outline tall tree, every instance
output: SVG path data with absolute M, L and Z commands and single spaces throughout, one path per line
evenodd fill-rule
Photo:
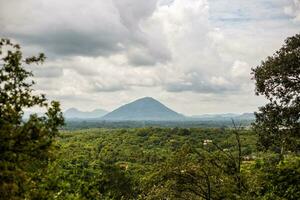
M 254 127 L 258 134 L 259 138 L 259 148 L 266 150 L 274 150 L 280 152 L 283 154 L 286 150 L 299 151 L 300 127 L 300 34 L 296 34 L 295 36 L 290 37 L 285 40 L 285 44 L 271 56 L 267 57 L 261 64 L 252 70 L 253 78 L 256 82 L 256 95 L 263 95 L 270 101 L 264 106 L 259 108 L 259 112 L 256 112 L 256 122 L 254 123 Z
M 39 64 L 44 62 L 45 58 L 44 54 L 27 58 L 23 58 L 21 47 L 17 44 L 13 44 L 9 39 L 1 39 L 0 42 L 0 189 L 1 199 L 19 199 L 30 198 L 30 193 L 34 191 L 39 177 L 35 176 L 38 171 L 47 164 L 51 155 L 52 144 L 55 136 L 58 134 L 58 128 L 64 124 L 64 120 L 59 106 L 59 102 L 53 101 L 49 105 L 44 95 L 39 95 L 33 94 L 32 86 L 36 83 L 27 80 L 34 75 L 25 69 L 25 65 L 34 64 Z M 44 116 L 40 117 L 36 115 L 31 115 L 29 119 L 25 121 L 23 120 L 24 108 L 30 108 L 34 106 L 38 106 L 48 109 Z

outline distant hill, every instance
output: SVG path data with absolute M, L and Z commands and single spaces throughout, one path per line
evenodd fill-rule
M 240 115 L 239 114 L 238 119 L 243 120 L 255 120 L 255 116 L 254 113 L 244 113 Z
M 207 120 L 212 121 L 219 121 L 230 120 L 231 122 L 232 118 L 234 120 L 255 120 L 255 116 L 254 113 L 246 113 L 240 114 L 230 113 L 227 113 L 223 114 L 211 114 L 195 115 L 188 118 L 191 120 L 198 120 L 203 121 Z
M 71 108 L 65 111 L 63 114 L 66 120 L 77 121 L 84 121 L 88 120 L 97 121 L 101 121 L 105 120 L 112 121 L 177 121 L 188 121 L 195 122 L 193 121 L 205 122 L 210 121 L 221 122 L 234 120 L 239 121 L 254 121 L 255 117 L 254 113 L 245 113 L 241 114 L 231 113 L 209 114 L 197 115 L 187 117 L 172 110 L 164 105 L 158 101 L 150 97 L 146 97 L 137 100 L 128 104 L 124 105 L 113 111 L 109 113 L 108 111 L 101 109 L 96 109 L 89 112 L 85 111 L 81 111 L 75 108 Z M 30 115 L 36 112 L 26 111 L 25 112 L 22 119 L 28 119 Z M 41 112 L 36 113 L 38 116 L 42 116 L 45 114 Z
M 108 111 L 101 109 L 96 109 L 90 112 L 87 112 L 81 111 L 75 108 L 70 108 L 64 112 L 64 117 L 67 119 L 85 119 L 100 118 L 104 116 L 104 115 L 108 113 Z
M 185 118 L 183 115 L 176 112 L 167 107 L 158 101 L 150 97 L 144 97 L 128 104 L 126 104 L 107 114 L 103 117 L 102 116 L 102 120 L 121 121 L 169 121 L 184 120 Z
M 203 119 L 219 119 L 230 118 L 234 118 L 239 116 L 239 114 L 231 113 L 227 113 L 223 114 L 209 114 L 197 115 L 191 116 L 192 118 Z

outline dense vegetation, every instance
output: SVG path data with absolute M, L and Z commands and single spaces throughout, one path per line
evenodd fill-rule
M 61 133 L 57 143 L 57 159 L 49 165 L 47 172 L 44 172 L 39 188 L 43 195 L 38 198 L 61 199 L 257 199 L 261 198 L 270 199 L 298 199 L 300 195 L 298 182 L 300 177 L 300 159 L 292 153 L 286 156 L 285 162 L 279 162 L 279 157 L 275 154 L 257 152 L 256 147 L 257 137 L 249 130 L 240 130 L 238 135 L 235 129 L 219 129 L 207 128 L 203 129 L 195 128 L 190 129 L 166 128 L 140 128 L 138 129 L 90 129 L 74 131 L 65 131 Z M 236 136 L 239 136 L 241 147 L 241 156 L 239 157 L 239 149 Z M 239 158 L 241 158 L 241 163 L 239 168 Z
M 198 157 L 196 152 L 192 152 L 206 149 L 207 152 L 214 149 L 212 145 L 204 146 L 202 141 L 209 139 L 219 141 L 225 141 L 224 139 L 230 137 L 230 134 L 220 130 L 210 129 L 194 129 L 190 130 L 186 129 L 171 129 L 149 128 L 145 129 L 119 129 L 115 130 L 103 129 L 95 129 L 72 132 L 63 132 L 59 140 L 60 153 L 57 160 L 53 163 L 45 184 L 48 191 L 54 188 L 53 195 L 55 195 L 61 191 L 59 195 L 62 199 L 75 197 L 82 198 L 96 198 L 100 199 L 104 196 L 119 199 L 121 196 L 135 198 L 147 195 L 151 190 L 155 190 L 156 181 L 160 184 L 165 184 L 160 179 L 165 178 L 163 173 L 169 173 L 171 169 L 168 172 L 161 169 L 172 167 L 179 167 L 175 165 L 181 163 L 187 165 L 190 163 L 174 162 L 177 154 L 184 154 L 178 159 L 188 159 L 188 153 L 192 157 Z M 243 151 L 251 154 L 254 149 L 255 139 L 252 135 L 251 140 Z M 224 146 L 231 148 L 232 144 L 224 142 Z M 50 183 L 54 184 L 60 183 L 54 187 Z M 167 195 L 169 190 L 162 194 Z M 189 162 L 193 163 L 193 158 Z
M 66 120 L 66 125 L 62 128 L 65 130 L 74 130 L 92 128 L 139 128 L 150 127 L 179 128 L 228 128 L 233 127 L 232 121 L 231 119 L 217 120 L 205 120 L 199 121 L 201 120 L 187 121 L 111 121 L 91 120 Z M 234 120 L 245 128 L 250 128 L 254 120 Z

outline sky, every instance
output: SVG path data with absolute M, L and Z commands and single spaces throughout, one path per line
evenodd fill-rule
M 35 88 L 37 92 L 46 94 L 49 100 L 59 100 L 64 110 L 73 107 L 86 111 L 101 108 L 110 111 L 124 104 L 145 96 L 153 97 L 178 112 L 188 115 L 211 113 L 239 113 L 255 111 L 266 102 L 264 98 L 256 96 L 254 82 L 251 78 L 251 69 L 259 65 L 266 57 L 271 55 L 282 46 L 286 38 L 300 32 L 300 0 L 135 0 L 21 0 L 0 0 L 0 37 L 10 38 L 21 45 L 25 55 L 35 55 L 43 51 L 48 58 L 42 66 L 27 66 L 34 74 L 36 83 Z

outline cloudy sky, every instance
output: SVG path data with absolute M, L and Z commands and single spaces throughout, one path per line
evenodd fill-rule
M 189 115 L 196 114 L 234 112 L 238 113 L 255 111 L 257 107 L 264 104 L 264 98 L 254 96 L 254 84 L 250 76 L 251 67 L 257 66 L 266 56 L 270 55 L 282 45 L 285 38 L 300 32 L 300 0 L 135 0 L 21 0 L 0 0 L 0 37 L 8 37 L 21 44 L 27 55 L 34 55 L 43 51 L 48 58 L 44 66 L 32 67 L 37 81 L 36 89 L 40 92 L 47 94 L 48 98 L 60 100 L 64 109 L 75 107 L 82 110 L 91 110 L 97 108 L 111 110 L 123 104 L 144 96 L 151 96 L 179 112 Z

